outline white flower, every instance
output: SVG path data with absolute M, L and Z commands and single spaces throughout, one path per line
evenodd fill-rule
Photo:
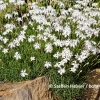
M 7 29 L 11 29 L 11 30 L 15 28 L 15 25 L 13 24 L 6 24 L 4 27 Z
M 73 67 L 69 70 L 72 72 L 76 72 L 77 68 L 75 67 Z
M 52 56 L 57 59 L 61 56 L 60 52 L 57 52 L 57 53 Z
M 14 11 L 12 14 L 16 15 L 14 16 L 18 15 L 18 12 Z
M 14 57 L 16 60 L 21 59 L 21 57 L 19 53 L 17 51 L 14 56 Z
M 58 71 L 59 74 L 61 75 L 65 73 L 65 68 L 60 68 Z
M 4 44 L 6 44 L 8 40 L 9 39 L 5 38 L 3 40 Z
M 61 40 L 58 39 L 54 41 L 54 45 L 57 46 L 58 46 L 62 47 L 63 45 L 61 41 Z
M 26 2 L 24 0 L 17 0 L 17 5 L 22 5 Z
M 94 45 L 91 50 L 91 51 L 95 56 L 97 52 L 97 49 Z
M 52 66 L 51 63 L 51 62 L 46 61 L 44 65 L 44 67 L 48 68 Z
M 30 60 L 33 61 L 35 60 L 35 57 L 31 57 Z
M 92 48 L 92 43 L 88 40 L 86 40 L 85 43 L 85 49 L 89 50 L 90 52 Z
M 3 4 L 5 2 L 2 0 L 0 0 L 0 4 Z
M 93 3 L 92 5 L 93 7 L 97 7 L 98 5 L 98 3 Z
M 24 41 L 25 38 L 26 40 L 25 31 L 21 31 L 21 34 L 18 36 L 18 40 L 22 42 Z
M 58 24 L 55 28 L 55 31 L 59 32 L 63 30 L 63 27 L 59 25 Z
M 64 48 L 61 54 L 62 58 L 67 60 L 71 60 L 70 59 L 73 55 L 73 54 L 70 50 L 69 48 Z
M 35 49 L 36 51 L 36 49 L 40 49 L 40 45 L 37 41 L 33 46 Z
M 50 40 L 56 41 L 57 39 L 57 37 L 53 34 L 52 36 L 50 33 L 50 36 L 47 36 L 51 39 Z
M 22 16 L 22 20 L 23 19 L 27 17 L 27 14 L 23 14 Z
M 29 74 L 26 73 L 26 69 L 21 71 L 21 76 L 24 77 Z
M 66 58 L 61 60 L 63 61 L 61 62 L 67 63 L 68 61 Z
M 76 61 L 73 61 L 71 65 L 73 65 L 73 66 L 70 70 L 71 72 L 75 72 L 77 69 L 79 65 Z
M 41 40 L 42 38 L 43 40 L 43 35 L 41 34 L 37 34 L 37 39 Z
M 3 3 L 2 5 L 0 2 L 0 10 L 4 10 L 6 8 L 7 4 Z
M 45 46 L 45 49 L 46 53 L 51 53 L 53 49 L 52 44 L 51 43 L 47 43 Z
M 16 21 L 21 22 L 22 22 L 22 18 L 18 17 Z
M 3 36 L 0 35 L 0 41 L 3 41 Z
M 64 9 L 61 9 L 61 14 L 64 15 L 68 15 L 68 11 Z
M 12 15 L 10 14 L 5 14 L 5 18 L 11 19 L 12 17 Z
M 43 35 L 42 40 L 46 42 L 48 38 L 47 36 L 44 36 Z
M 60 7 L 60 8 L 64 8 L 65 7 L 64 3 L 59 1 L 58 4 Z
M 90 54 L 88 50 L 83 50 L 80 55 L 77 55 L 76 57 L 79 62 L 82 63 L 89 55 Z
M 11 28 L 6 30 L 7 34 L 11 32 L 12 32 L 15 27 L 11 27 Z
M 33 25 L 33 22 L 31 21 L 29 21 L 29 25 L 33 26 L 31 25 Z
M 74 68 L 78 68 L 79 64 L 75 61 L 73 61 L 71 65 L 73 65 Z
M 29 43 L 34 42 L 34 38 L 35 36 L 34 35 L 30 35 L 28 38 L 28 42 L 31 42 Z
M 24 31 L 28 29 L 26 28 L 29 26 L 25 25 L 22 27 Z
M 68 8 L 68 12 L 72 12 L 74 10 L 72 8 Z
M 71 33 L 71 29 L 67 23 L 65 27 L 64 27 L 62 35 L 65 37 L 69 36 Z
M 40 31 L 44 29 L 44 26 L 42 25 L 38 25 L 37 29 Z
M 9 0 L 10 3 L 15 3 L 17 1 L 15 0 Z
M 77 38 L 76 40 L 74 39 L 72 40 L 71 40 L 69 45 L 71 45 L 69 46 L 75 48 L 75 45 L 76 47 L 79 41 Z
M 53 66 L 56 67 L 60 68 L 61 67 L 59 63 L 58 62 Z
M 62 61 L 58 62 L 60 66 L 64 66 L 65 62 L 66 61 L 60 60 Z
M 67 40 L 63 41 L 63 43 L 67 48 L 70 44 L 70 41 L 72 40 L 69 39 L 65 39 Z
M 18 38 L 15 38 L 13 41 L 14 45 L 16 46 L 20 46 L 20 42 Z
M 8 53 L 8 49 L 6 49 L 4 48 L 2 52 L 5 54 Z
M 10 32 L 7 32 L 10 30 L 7 30 L 5 31 L 1 34 L 6 35 Z M 11 29 L 11 31 L 12 31 L 12 30 Z
M 75 4 L 74 7 L 79 9 L 80 7 L 81 9 L 81 5 L 77 4 Z
M 14 42 L 10 42 L 8 45 L 8 47 L 12 48 L 15 47 L 15 43 Z
M 88 50 L 83 50 L 81 53 L 81 54 L 84 60 L 85 59 L 90 55 L 88 54 L 90 54 Z
M 81 56 L 77 54 L 76 53 L 75 58 L 81 63 L 85 60 L 81 57 L 83 56 Z

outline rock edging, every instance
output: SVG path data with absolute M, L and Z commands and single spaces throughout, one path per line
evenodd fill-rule
M 49 88 L 49 83 L 48 79 L 44 76 L 42 77 L 37 78 L 34 80 L 28 81 L 15 83 L 13 84 L 8 83 L 0 84 L 1 85 L 0 88 L 0 100 L 55 100 L 53 96 L 52 97 L 52 93 Z

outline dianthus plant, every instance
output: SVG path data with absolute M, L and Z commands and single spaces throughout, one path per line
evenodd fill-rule
M 62 2 L 58 0 L 52 0 L 50 1 L 50 5 L 45 5 L 41 3 L 43 2 L 27 2 L 27 3 L 23 0 L 22 1 L 16 0 L 8 0 L 8 2 L 1 0 L 0 3 L 0 81 L 20 81 L 28 79 L 32 79 L 36 77 L 45 75 L 48 76 L 52 84 L 82 84 L 84 79 L 84 77 L 89 70 L 94 66 L 99 63 L 100 63 L 100 22 L 100 8 L 98 7 L 98 3 L 94 3 L 93 4 L 91 0 L 78 0 L 74 2 L 76 3 L 67 8 L 65 4 Z M 62 99 L 65 100 L 69 100 L 65 97 L 67 99 Z M 66 93 L 64 92 L 63 96 Z

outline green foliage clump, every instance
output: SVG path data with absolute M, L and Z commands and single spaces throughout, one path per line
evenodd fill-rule
M 33 79 L 40 76 L 44 76 L 44 75 L 48 77 L 51 85 L 50 85 L 52 89 L 56 94 L 59 97 L 63 100 L 71 100 L 76 97 L 84 94 L 87 73 L 96 65 L 100 63 L 100 20 L 99 15 L 100 17 L 100 10 L 98 4 L 100 3 L 93 3 L 93 1 L 85 0 L 80 1 L 80 0 L 75 1 L 69 0 L 61 2 L 60 0 L 46 0 L 42 1 L 42 0 L 37 1 L 31 0 L 20 1 L 16 0 L 17 1 L 11 1 L 10 0 L 0 3 L 0 82 L 13 82 L 26 80 Z M 84 85 L 80 88 L 73 87 L 75 85 Z M 70 87 L 65 87 L 68 85 Z

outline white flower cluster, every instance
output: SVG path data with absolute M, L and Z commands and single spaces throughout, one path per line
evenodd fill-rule
M 5 1 L 4 0 L 0 0 L 0 10 L 4 10 L 8 4 L 3 2 Z
M 0 10 L 2 10 L 6 9 L 7 5 L 10 5 L 8 4 L 11 3 L 15 5 L 19 5 L 20 6 L 25 4 L 25 0 L 8 0 L 9 3 L 6 3 L 5 4 L 5 0 L 0 0 Z
M 8 47 L 11 48 L 18 46 L 20 46 L 20 42 L 24 42 L 24 39 L 26 39 L 25 32 L 26 31 L 21 31 L 19 36 L 13 40 L 13 41 L 8 44 Z
M 6 35 L 13 31 L 14 28 L 16 28 L 15 24 L 7 24 L 4 26 L 6 29 L 3 33 L 3 35 Z
M 33 49 L 38 50 L 42 48 L 43 47 L 45 52 L 45 53 L 52 54 L 55 60 L 55 64 L 53 66 L 51 61 L 45 61 L 43 66 L 47 68 L 52 67 L 58 67 L 58 72 L 61 76 L 62 75 L 66 72 L 66 67 L 69 61 L 71 65 L 70 70 L 71 72 L 75 72 L 78 69 L 79 65 L 87 59 L 91 53 L 94 55 L 100 53 L 100 48 L 98 48 L 98 44 L 100 47 L 100 42 L 95 41 L 95 40 L 96 39 L 92 40 L 93 37 L 99 37 L 100 33 L 99 34 L 100 29 L 98 26 L 100 23 L 100 8 L 98 8 L 97 4 L 93 3 L 90 7 L 87 6 L 90 1 L 91 0 L 77 0 L 73 8 L 68 8 L 68 10 L 64 9 L 65 5 L 61 2 L 53 0 L 54 2 L 58 2 L 58 4 L 60 8 L 60 14 L 50 5 L 46 7 L 41 6 L 43 7 L 38 6 L 37 2 L 31 3 L 30 4 L 30 8 L 29 12 L 24 14 L 20 17 L 18 17 L 18 13 L 15 11 L 10 14 L 5 14 L 5 19 L 9 20 L 13 18 L 13 16 L 17 16 L 15 18 L 15 22 L 20 23 L 20 22 L 24 23 L 23 19 L 25 18 L 29 18 L 28 23 L 27 25 L 23 25 L 23 30 L 20 31 L 20 33 L 15 33 L 19 36 L 18 37 L 10 40 L 5 37 L 9 34 L 13 34 L 13 30 L 16 29 L 18 24 L 17 25 L 10 23 L 6 23 L 8 24 L 4 25 L 5 29 L 0 36 L 0 42 L 1 40 L 4 44 L 8 44 L 6 48 L 0 47 L 2 51 L 4 54 L 8 53 L 11 49 L 17 46 L 20 46 L 20 42 L 24 43 L 24 40 L 27 40 L 27 42 L 33 45 Z M 35 33 L 33 32 L 27 38 L 27 33 L 28 25 L 32 25 L 31 26 L 36 33 L 37 30 L 37 35 L 33 34 Z M 9 0 L 10 3 L 13 3 L 18 5 L 22 5 L 25 3 L 24 0 L 17 0 L 17 2 L 14 0 Z M 21 55 L 17 52 L 16 51 L 14 57 L 16 60 L 21 59 Z M 2 0 L 1 2 L 0 0 L 0 9 L 2 10 L 4 9 L 6 5 Z M 26 73 L 26 69 L 21 71 L 21 76 L 25 78 Z M 30 57 L 30 60 L 33 61 L 37 58 L 35 57 Z M 42 40 L 45 44 L 44 47 L 42 45 L 40 41 Z M 34 23 L 36 23 L 38 27 L 34 27 Z M 78 48 L 82 52 L 78 53 Z M 5 4 L 2 8 L 1 4 Z M 31 51 L 34 52 L 36 51 Z

